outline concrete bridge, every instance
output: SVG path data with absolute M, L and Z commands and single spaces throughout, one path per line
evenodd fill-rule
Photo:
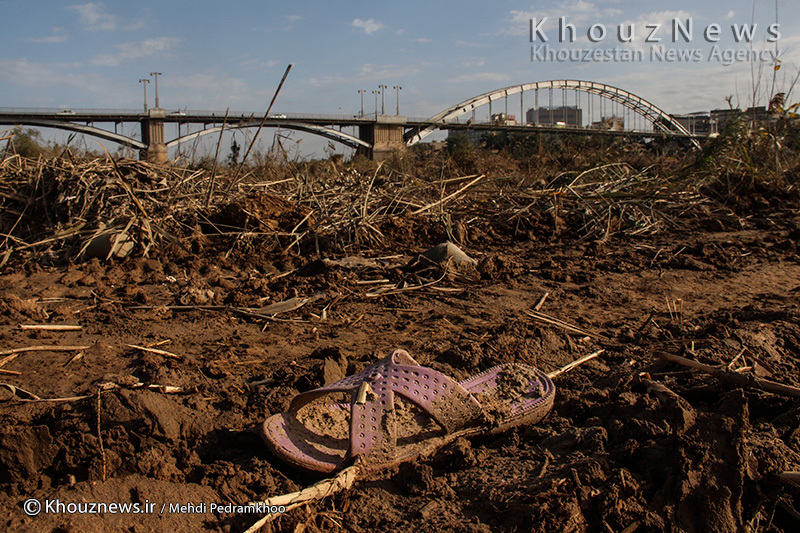
M 223 130 L 263 127 L 290 129 L 315 134 L 351 147 L 373 159 L 384 159 L 394 152 L 417 143 L 437 130 L 456 129 L 479 131 L 532 131 L 649 137 L 658 136 L 688 137 L 698 146 L 697 140 L 674 118 L 645 99 L 619 88 L 596 82 L 577 80 L 551 80 L 511 86 L 484 93 L 459 103 L 427 119 L 412 119 L 398 115 L 377 114 L 348 116 L 344 115 L 276 114 L 268 116 L 244 113 L 235 114 L 201 111 L 171 111 L 156 107 L 145 112 L 110 110 L 57 110 L 0 108 L 0 124 L 55 128 L 83 133 L 138 149 L 141 159 L 167 163 L 169 148 Z M 201 124 L 204 129 L 165 140 L 164 123 Z M 123 123 L 139 123 L 141 130 L 140 138 L 122 135 L 118 130 Z M 509 97 L 519 95 L 520 120 L 509 118 Z M 526 120 L 524 97 L 533 98 L 534 120 Z M 477 120 L 477 110 L 488 107 L 487 120 Z M 114 131 L 95 126 L 95 124 L 114 124 Z M 546 93 L 548 107 L 544 108 L 538 104 Z M 580 119 L 585 109 L 589 112 L 588 124 Z M 557 92 L 561 93 L 561 106 L 556 108 Z M 599 111 L 599 124 L 590 122 Z M 633 122 L 625 123 L 624 116 L 634 116 Z M 354 134 L 343 132 L 342 128 L 354 128 Z M 501 104 L 506 112 L 494 113 Z M 560 112 L 565 120 L 558 122 Z

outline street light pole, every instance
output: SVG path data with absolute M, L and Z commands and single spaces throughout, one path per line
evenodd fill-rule
M 378 111 L 378 97 L 377 95 L 381 92 L 373 89 L 372 94 L 376 95 L 375 96 L 375 109 L 376 119 L 377 121 Z
M 381 115 L 385 115 L 385 95 L 384 90 L 388 87 L 385 85 L 380 84 L 379 87 L 381 94 Z
M 155 78 L 155 107 L 156 109 L 160 108 L 159 102 L 158 89 L 158 76 L 163 74 L 159 72 L 152 72 L 149 74 Z
M 150 81 L 149 79 L 139 79 L 139 82 L 143 84 L 144 90 L 144 111 L 146 114 L 148 110 L 147 103 L 147 90 L 146 88 Z
M 397 93 L 397 106 L 396 115 L 398 116 L 400 115 L 399 104 L 399 92 L 402 88 L 401 86 L 397 86 L 397 85 L 393 87 L 396 91 Z
M 363 119 L 364 115 L 364 93 L 367 91 L 362 89 L 357 91 L 360 95 L 361 99 L 361 111 L 360 115 Z

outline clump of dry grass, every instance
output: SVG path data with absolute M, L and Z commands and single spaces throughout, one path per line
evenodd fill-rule
M 231 170 L 156 165 L 127 159 L 65 157 L 33 160 L 12 154 L 0 161 L 0 266 L 14 257 L 67 261 L 89 257 L 108 258 L 152 254 L 156 250 L 189 250 L 218 243 L 230 250 L 243 243 L 270 239 L 271 249 L 285 253 L 352 253 L 367 249 L 390 249 L 399 238 L 424 247 L 426 239 L 446 239 L 461 242 L 470 226 L 483 226 L 486 230 L 605 242 L 617 235 L 638 236 L 684 225 L 693 217 L 731 215 L 712 193 L 709 176 L 720 176 L 745 164 L 734 152 L 742 147 L 725 138 L 698 156 L 654 147 L 616 143 L 558 145 L 542 152 L 541 144 L 464 150 L 460 153 L 408 150 L 380 163 L 358 158 L 346 163 L 341 158 L 304 162 L 261 158 L 232 181 Z M 768 151 L 750 162 L 754 172 L 774 172 L 761 167 L 775 164 Z M 781 155 L 778 163 L 785 178 L 797 156 Z M 786 143 L 772 134 L 771 143 Z
M 177 242 L 177 237 L 173 232 L 181 212 L 195 208 L 200 197 L 203 172 L 155 165 L 126 159 L 113 160 L 106 158 L 75 159 L 68 157 L 32 160 L 15 155 L 0 162 L 0 204 L 2 208 L 0 252 L 6 262 L 12 253 L 33 252 L 55 258 L 70 260 L 92 252 L 91 245 L 105 240 L 106 258 L 113 256 L 123 248 L 147 255 L 150 249 L 165 241 Z
M 800 104 L 787 105 L 784 93 L 777 93 L 770 102 L 768 119 L 762 122 L 755 122 L 752 117 L 743 112 L 736 114 L 719 136 L 707 143 L 684 172 L 684 177 L 699 183 L 704 194 L 743 213 L 750 212 L 754 209 L 776 207 L 776 201 L 787 200 L 794 202 L 800 199 L 797 188 L 800 177 L 800 119 L 795 112 Z

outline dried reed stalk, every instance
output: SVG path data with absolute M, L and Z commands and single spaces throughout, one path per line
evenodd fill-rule
M 349 489 L 358 478 L 363 469 L 361 462 L 357 463 L 340 471 L 335 477 L 321 481 L 300 491 L 267 499 L 262 502 L 252 502 L 251 505 L 284 506 L 288 510 L 313 501 L 321 500 L 338 492 Z M 245 533 L 254 533 L 280 514 L 268 514 L 247 529 Z
M 656 352 L 656 355 L 668 361 L 672 362 L 707 373 L 726 383 L 741 387 L 747 387 L 756 388 L 776 394 L 797 398 L 800 398 L 800 388 L 776 382 L 755 376 L 727 370 L 702 363 L 676 355 L 663 352 Z

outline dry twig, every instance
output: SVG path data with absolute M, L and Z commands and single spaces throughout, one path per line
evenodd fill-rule
M 67 325 L 45 324 L 20 324 L 18 329 L 25 330 L 55 331 L 77 331 L 82 329 L 82 326 L 78 325 Z
M 178 360 L 184 360 L 183 356 L 178 355 L 167 351 L 154 348 L 145 347 L 137 345 L 129 344 L 125 344 L 126 347 L 137 349 L 142 351 L 164 356 L 170 358 Z
M 288 510 L 313 501 L 320 500 L 341 491 L 349 489 L 358 478 L 362 470 L 360 461 L 355 464 L 340 471 L 335 477 L 321 481 L 300 491 L 267 499 L 262 502 L 254 502 L 250 505 L 283 506 Z M 253 533 L 275 518 L 279 514 L 268 514 L 247 529 L 245 533 Z
M 570 363 L 559 369 L 551 372 L 547 374 L 551 379 L 563 373 L 567 372 L 580 365 L 590 360 L 595 358 L 605 352 L 604 348 L 594 352 Z
M 679 356 L 663 352 L 656 352 L 656 355 L 668 361 L 672 362 L 707 373 L 726 383 L 741 387 L 757 388 L 766 391 L 785 396 L 800 398 L 800 388 L 775 382 L 752 375 L 729 371 L 721 368 L 708 365 Z
M 600 334 L 592 332 L 574 325 L 568 323 L 556 318 L 537 311 L 526 311 L 525 313 L 530 317 L 540 322 L 556 326 L 565 330 L 582 335 L 603 340 L 608 340 L 608 338 Z

